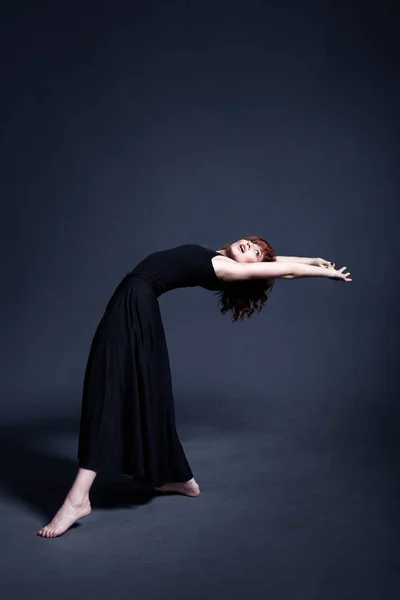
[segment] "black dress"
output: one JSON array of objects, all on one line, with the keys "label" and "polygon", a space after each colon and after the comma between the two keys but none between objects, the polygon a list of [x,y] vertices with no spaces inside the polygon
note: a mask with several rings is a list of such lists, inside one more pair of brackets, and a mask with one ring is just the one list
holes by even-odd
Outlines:
[{"label": "black dress", "polygon": [[133,476],[157,487],[168,481],[188,481],[193,475],[184,453],[176,430],[169,358],[158,299],[161,294],[176,288],[198,286],[215,291],[222,288],[223,282],[216,276],[211,260],[217,252],[196,244],[187,244],[150,254],[125,276],[114,292],[94,335],[85,372],[78,449],[78,462],[80,467],[97,471],[105,469]]}]

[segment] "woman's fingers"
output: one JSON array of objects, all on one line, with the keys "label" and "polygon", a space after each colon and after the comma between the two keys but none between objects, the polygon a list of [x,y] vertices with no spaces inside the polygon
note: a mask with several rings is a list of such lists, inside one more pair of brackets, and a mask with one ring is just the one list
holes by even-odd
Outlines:
[{"label": "woman's fingers", "polygon": [[348,277],[350,276],[350,272],[346,272],[348,273],[343,273],[344,279],[346,281],[353,281]]},{"label": "woman's fingers", "polygon": [[347,268],[348,267],[344,266],[336,271],[339,273],[340,273],[340,279],[342,279],[344,281],[351,281],[353,280],[349,277],[351,273],[349,272],[344,272]]},{"label": "woman's fingers", "polygon": [[348,267],[344,266],[339,269],[334,269],[335,273],[333,277],[334,280],[347,281],[353,281],[350,277],[351,272],[345,272],[346,268]]}]

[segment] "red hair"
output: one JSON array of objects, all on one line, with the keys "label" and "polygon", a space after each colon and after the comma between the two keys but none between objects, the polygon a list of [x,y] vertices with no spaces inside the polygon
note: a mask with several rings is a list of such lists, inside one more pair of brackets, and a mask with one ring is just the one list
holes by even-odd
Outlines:
[{"label": "red hair", "polygon": [[[226,282],[222,290],[218,292],[220,309],[222,314],[232,311],[232,322],[243,321],[245,317],[249,318],[253,315],[255,311],[260,312],[268,299],[268,295],[272,289],[275,283],[275,279],[268,278],[266,279],[254,279],[243,281],[238,281]],[[270,262],[275,260],[276,254],[271,245],[264,239],[258,236],[248,236],[241,239],[248,240],[259,246],[263,255],[262,262]],[[229,251],[232,244],[231,242],[225,242],[218,250]]]}]

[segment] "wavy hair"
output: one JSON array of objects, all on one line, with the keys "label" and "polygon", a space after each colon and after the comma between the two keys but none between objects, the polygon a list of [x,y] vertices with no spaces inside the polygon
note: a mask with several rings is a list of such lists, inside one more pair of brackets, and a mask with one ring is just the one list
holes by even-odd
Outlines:
[{"label": "wavy hair", "polygon": [[[260,312],[268,299],[268,295],[272,289],[275,283],[275,279],[268,278],[266,279],[254,279],[243,281],[239,281],[225,282],[222,289],[215,294],[219,297],[218,305],[222,314],[232,311],[232,322],[241,321],[252,316],[255,311]],[[275,261],[276,254],[274,250],[266,240],[258,236],[249,236],[242,238],[256,244],[260,247],[263,254],[262,262],[270,262]],[[228,251],[233,242],[226,242],[218,250]]]}]

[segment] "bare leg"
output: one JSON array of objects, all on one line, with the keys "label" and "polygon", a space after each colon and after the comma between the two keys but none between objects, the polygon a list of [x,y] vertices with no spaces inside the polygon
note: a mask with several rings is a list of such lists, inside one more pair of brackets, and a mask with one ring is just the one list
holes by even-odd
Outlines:
[{"label": "bare leg", "polygon": [[79,468],[78,473],[67,495],[63,504],[50,523],[40,530],[38,534],[43,537],[56,537],[62,534],[75,522],[79,519],[89,515],[91,511],[91,507],[89,499],[89,491],[96,476],[96,472],[87,469]]},{"label": "bare leg", "polygon": [[200,494],[200,489],[197,483],[193,477],[192,479],[186,482],[168,482],[163,485],[159,487],[154,487],[155,490],[163,492],[173,492],[183,494],[188,496],[195,497]]}]

